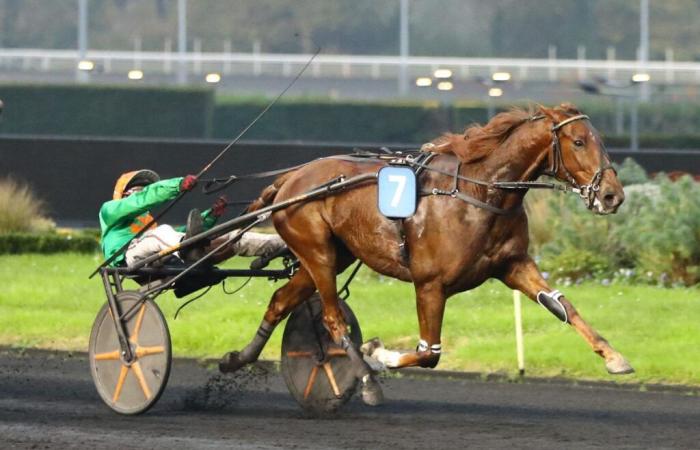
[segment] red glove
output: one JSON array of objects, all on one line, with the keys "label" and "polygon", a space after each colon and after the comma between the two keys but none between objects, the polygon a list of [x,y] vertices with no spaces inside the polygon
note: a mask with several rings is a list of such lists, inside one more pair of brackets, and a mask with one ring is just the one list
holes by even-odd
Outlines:
[{"label": "red glove", "polygon": [[183,179],[180,185],[180,191],[184,192],[192,190],[196,185],[197,183],[197,177],[194,175],[186,175]]},{"label": "red glove", "polygon": [[212,215],[217,218],[221,217],[225,212],[228,205],[226,197],[222,195],[215,201],[211,209]]}]

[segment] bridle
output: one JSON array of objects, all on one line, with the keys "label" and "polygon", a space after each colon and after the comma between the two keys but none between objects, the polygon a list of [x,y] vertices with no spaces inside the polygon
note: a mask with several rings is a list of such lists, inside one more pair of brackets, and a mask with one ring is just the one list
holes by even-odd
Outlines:
[{"label": "bridle", "polygon": [[[599,191],[603,175],[606,170],[611,170],[616,174],[615,168],[610,164],[609,159],[604,149],[601,144],[600,151],[600,166],[594,174],[588,184],[580,185],[578,183],[563,162],[561,147],[558,132],[565,126],[573,122],[581,120],[590,120],[588,116],[584,114],[580,114],[568,118],[558,123],[554,124],[551,129],[552,135],[552,141],[551,150],[549,154],[550,168],[544,171],[543,174],[556,178],[561,169],[565,179],[572,187],[572,192],[577,192],[584,201],[588,209],[592,209],[595,203],[595,195]],[[537,116],[531,120],[543,118],[545,116]]]}]

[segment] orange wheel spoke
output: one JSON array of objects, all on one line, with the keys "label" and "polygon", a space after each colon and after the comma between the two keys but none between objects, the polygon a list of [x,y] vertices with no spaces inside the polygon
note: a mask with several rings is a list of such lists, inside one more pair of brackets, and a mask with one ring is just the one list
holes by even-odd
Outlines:
[{"label": "orange wheel spoke", "polygon": [[331,364],[327,362],[323,364],[323,367],[330,383],[333,391],[336,397],[338,398],[342,397],[339,389],[335,378],[334,375]]},{"label": "orange wheel spoke", "polygon": [[117,383],[112,400],[115,404],[119,398],[127,375],[129,370],[129,366],[123,365],[122,364],[121,369]]},{"label": "orange wheel spoke", "polygon": [[165,352],[165,346],[152,346],[150,347],[137,347],[135,352],[137,357],[141,358],[145,356],[159,354]]},{"label": "orange wheel spoke", "polygon": [[134,369],[134,373],[145,396],[147,400],[151,398],[152,395],[145,378],[139,362],[137,361],[132,364],[132,368]]},{"label": "orange wheel spoke", "polygon": [[120,358],[120,351],[118,350],[114,350],[116,351],[96,354],[94,355],[94,359],[97,361],[112,360],[119,360]]},{"label": "orange wheel spoke", "polygon": [[137,343],[139,334],[142,324],[143,319],[145,312],[146,307],[146,303],[143,303],[139,311],[137,319],[133,333],[130,339],[131,343]]},{"label": "orange wheel spoke", "polygon": [[306,400],[309,396],[313,387],[318,371],[318,366],[314,366],[311,371],[306,387],[304,393],[304,399]]},{"label": "orange wheel spoke", "polygon": [[289,357],[311,357],[315,355],[311,352],[293,351],[289,351],[291,352],[287,352],[286,356]]}]

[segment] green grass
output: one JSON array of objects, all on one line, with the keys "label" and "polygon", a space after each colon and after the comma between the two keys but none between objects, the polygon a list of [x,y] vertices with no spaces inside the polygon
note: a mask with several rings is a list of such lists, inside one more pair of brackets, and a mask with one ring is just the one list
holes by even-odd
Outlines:
[{"label": "green grass", "polygon": [[[700,384],[700,288],[669,288],[623,285],[602,286],[590,283],[562,289],[588,321],[630,361],[637,371],[635,375],[614,378],[607,375],[602,361],[569,326],[563,325],[541,307],[525,299],[523,308],[526,370],[532,376],[558,376],[627,382]],[[86,278],[99,262],[97,257],[71,254],[40,256],[36,255],[0,256],[0,345],[78,350],[86,350],[93,317],[105,300],[100,281]],[[512,293],[499,282],[489,282],[480,288],[451,298],[448,302],[443,329],[443,356],[438,368],[514,375],[517,371],[513,327]],[[206,296],[184,309],[177,321],[172,318],[181,301],[169,293],[161,296],[158,302],[169,321],[176,356],[217,357],[229,350],[241,348],[253,336],[272,293],[279,285],[263,279],[254,279],[236,295],[227,295],[217,286]],[[350,304],[358,317],[365,339],[379,335],[390,348],[412,349],[419,338],[412,285],[379,276],[363,269],[351,286]],[[278,359],[282,330],[280,326],[262,355],[268,359]],[[231,279],[225,286],[230,290],[240,285],[244,279]],[[240,258],[233,266],[243,267],[247,261]]]}]

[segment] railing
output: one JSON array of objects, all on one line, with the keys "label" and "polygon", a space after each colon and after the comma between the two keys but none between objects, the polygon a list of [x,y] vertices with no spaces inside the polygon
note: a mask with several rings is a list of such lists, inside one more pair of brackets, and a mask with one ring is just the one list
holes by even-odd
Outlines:
[{"label": "railing", "polygon": [[[644,72],[651,76],[650,83],[667,84],[700,84],[700,62],[652,61],[642,64],[637,61],[617,60],[555,59],[481,58],[376,56],[362,55],[320,55],[315,59],[307,76],[334,78],[397,79],[403,69],[411,77],[428,76],[437,68],[451,68],[454,79],[470,79],[481,76],[489,77],[495,71],[511,71],[514,81],[543,81],[582,80],[592,77],[603,77],[610,80],[629,81],[634,73]],[[95,63],[94,74],[121,74],[133,69],[167,75],[182,70],[195,75],[215,72],[225,75],[266,75],[290,77],[311,57],[305,54],[223,53],[188,52],[182,55],[176,52],[120,51],[107,51],[89,50],[84,58]],[[80,56],[77,50],[17,49],[0,49],[0,72],[42,72],[46,74],[76,72]]]}]

